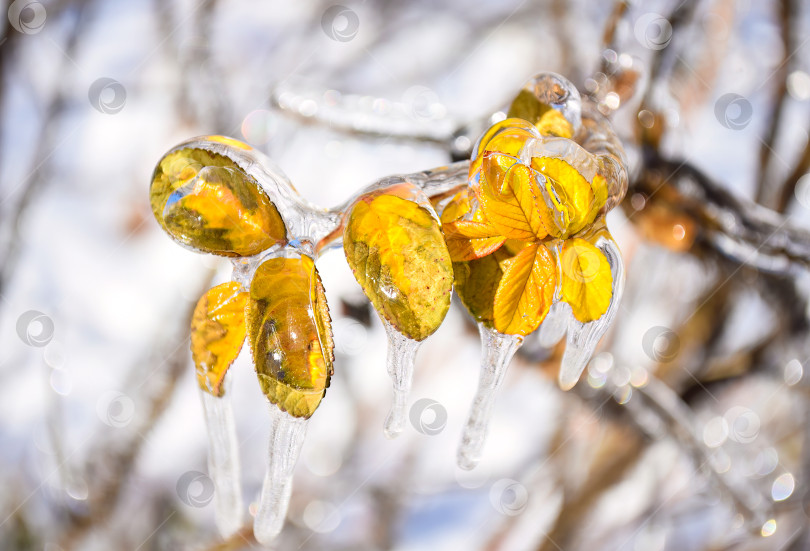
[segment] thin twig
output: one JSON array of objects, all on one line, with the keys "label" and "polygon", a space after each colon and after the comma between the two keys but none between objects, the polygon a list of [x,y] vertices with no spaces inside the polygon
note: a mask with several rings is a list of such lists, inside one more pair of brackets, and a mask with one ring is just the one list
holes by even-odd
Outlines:
[{"label": "thin twig", "polygon": [[808,140],[793,170],[782,185],[780,189],[780,193],[775,205],[775,211],[782,213],[786,210],[792,199],[795,193],[797,184],[802,177],[810,171],[810,140]]},{"label": "thin twig", "polygon": [[773,203],[773,195],[779,191],[767,186],[769,165],[772,158],[776,140],[782,123],[782,115],[787,96],[787,78],[790,65],[789,61],[793,55],[796,42],[792,30],[792,23],[795,12],[792,0],[779,0],[779,23],[783,52],[782,59],[773,77],[777,83],[772,95],[773,101],[768,104],[766,131],[760,147],[757,183],[757,202],[764,205],[769,206]]},{"label": "thin twig", "polygon": [[[80,39],[87,35],[84,31],[90,19],[88,6],[90,2],[78,1],[75,5],[78,12],[73,27],[69,33],[54,81],[54,92],[44,110],[34,153],[27,178],[19,199],[8,221],[8,235],[4,250],[0,256],[0,296],[3,295],[17,267],[22,240],[20,234],[22,222],[30,206],[38,195],[50,181],[46,176],[47,168],[46,164],[56,146],[54,136],[54,121],[60,117],[68,102],[66,83],[73,71],[73,58],[78,47]],[[15,192],[11,190],[9,196]]]}]

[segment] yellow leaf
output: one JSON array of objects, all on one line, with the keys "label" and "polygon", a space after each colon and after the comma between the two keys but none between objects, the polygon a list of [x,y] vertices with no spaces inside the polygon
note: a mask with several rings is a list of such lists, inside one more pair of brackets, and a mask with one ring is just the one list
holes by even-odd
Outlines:
[{"label": "yellow leaf", "polygon": [[198,302],[193,313],[191,327],[191,350],[196,369],[198,383],[201,389],[220,398],[224,393],[223,380],[228,369],[238,355],[246,337],[245,318],[245,306],[249,293],[240,291],[241,287],[239,283],[229,282],[216,286],[205,293]]},{"label": "yellow leaf", "polygon": [[540,121],[543,115],[553,109],[548,104],[541,102],[531,90],[522,89],[515,98],[510,106],[507,115],[510,118],[514,118],[523,119],[533,124],[535,124]]},{"label": "yellow leaf", "polygon": [[272,258],[265,261],[257,270],[251,283],[247,314],[247,330],[257,374],[262,390],[269,400],[283,410],[296,417],[309,418],[320,404],[333,372],[333,344],[330,318],[321,281],[313,262],[308,256],[296,258]]},{"label": "yellow leaf", "polygon": [[470,168],[471,176],[480,169],[484,154],[488,152],[496,152],[518,158],[519,153],[526,141],[532,138],[540,137],[539,133],[532,123],[518,118],[508,118],[491,126],[478,141],[473,150]]},{"label": "yellow leaf", "polygon": [[451,258],[454,262],[474,259],[483,257],[497,250],[504,242],[506,238],[500,235],[496,229],[484,223],[460,220],[455,222],[443,224],[442,229]]},{"label": "yellow leaf", "polygon": [[581,322],[586,323],[598,319],[607,311],[612,295],[613,278],[607,259],[599,249],[584,239],[576,238],[564,242],[560,255],[561,275],[561,295],[563,300],[570,304],[575,318]]},{"label": "yellow leaf", "polygon": [[502,248],[487,256],[473,260],[453,263],[455,283],[455,289],[464,306],[475,320],[491,326],[493,319],[493,307],[495,294],[502,276],[504,267],[512,256]]},{"label": "yellow leaf", "polygon": [[[366,195],[356,202],[349,213],[343,240],[347,260],[357,280],[379,314],[404,335],[415,340],[423,340],[437,329],[443,320],[449,307],[453,280],[450,256],[438,222],[426,208],[409,199],[392,194],[386,191]],[[418,197],[422,192],[410,185],[410,192]]]},{"label": "yellow leaf", "polygon": [[441,213],[440,220],[443,223],[451,222],[459,219],[469,212],[471,208],[469,195],[470,189],[466,186],[456,193],[445,206]]},{"label": "yellow leaf", "polygon": [[[547,208],[544,203],[542,195],[533,171],[523,164],[515,163],[508,168],[498,189],[488,183],[479,187],[480,207],[486,220],[504,236],[510,239],[531,240],[547,236],[546,224],[543,219],[543,213]],[[484,156],[484,171],[496,173],[501,169],[491,166],[498,162],[492,159],[503,156],[490,153]]]},{"label": "yellow leaf", "polygon": [[201,251],[226,256],[253,256],[286,239],[286,228],[276,208],[256,181],[228,157],[197,148],[186,148],[166,154],[156,168],[150,190],[150,200],[154,216],[162,227],[177,241]]},{"label": "yellow leaf", "polygon": [[566,119],[562,113],[554,109],[550,109],[541,115],[540,119],[535,124],[539,132],[544,136],[556,136],[570,139],[573,135],[573,127],[570,122]]},{"label": "yellow leaf", "polygon": [[556,237],[565,238],[578,232],[594,220],[599,209],[596,205],[594,194],[590,184],[573,166],[563,159],[548,157],[532,157],[531,166],[546,177],[545,196],[548,208],[560,215],[556,227],[549,228],[550,233]]},{"label": "yellow leaf", "polygon": [[547,248],[541,244],[534,244],[523,248],[506,268],[497,289],[494,302],[494,328],[502,333],[526,336],[535,330],[546,316],[553,300],[556,283],[556,267],[553,258]]},{"label": "yellow leaf", "polygon": [[592,186],[595,199],[595,209],[598,211],[604,206],[607,201],[609,193],[605,178],[599,174],[596,174],[593,179]]}]

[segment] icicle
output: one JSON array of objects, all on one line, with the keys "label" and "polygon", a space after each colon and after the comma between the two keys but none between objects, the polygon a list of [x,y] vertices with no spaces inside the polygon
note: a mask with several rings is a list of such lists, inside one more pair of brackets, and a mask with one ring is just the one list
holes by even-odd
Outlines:
[{"label": "icicle", "polygon": [[556,345],[565,335],[571,314],[570,309],[565,302],[559,301],[552,305],[545,319],[540,326],[537,333],[537,337],[539,344],[545,348],[550,348]]},{"label": "icicle", "polygon": [[270,404],[271,420],[271,428],[269,442],[269,456],[258,509],[254,523],[254,535],[259,544],[268,545],[279,534],[283,526],[286,516],[292,489],[292,479],[294,468],[298,459],[306,431],[306,419],[294,417],[282,411],[275,404]]},{"label": "icicle", "polygon": [[215,521],[221,535],[226,538],[238,531],[242,524],[243,506],[240,478],[239,446],[231,404],[228,380],[226,375],[225,385],[226,391],[222,397],[216,397],[205,391],[200,390],[208,435],[208,467],[209,475],[214,483]]},{"label": "icicle", "polygon": [[384,435],[390,439],[397,437],[404,429],[407,418],[407,407],[409,395],[411,389],[415,357],[421,342],[410,339],[403,335],[385,320],[384,324],[388,339],[387,368],[393,383],[394,397],[393,403],[384,425]]},{"label": "icicle", "polygon": [[482,345],[482,362],[478,389],[471,408],[467,423],[464,429],[457,456],[458,465],[463,469],[469,470],[474,468],[480,460],[497,391],[502,382],[508,366],[513,356],[523,341],[522,337],[514,335],[504,335],[479,323]]},{"label": "icicle", "polygon": [[597,245],[606,257],[610,266],[613,280],[612,296],[607,310],[601,318],[588,323],[582,323],[570,316],[568,322],[568,333],[566,347],[561,363],[558,381],[560,387],[564,390],[570,390],[576,383],[591,357],[599,341],[610,325],[618,310],[624,286],[624,269],[621,254],[614,241],[610,239],[601,239]]}]

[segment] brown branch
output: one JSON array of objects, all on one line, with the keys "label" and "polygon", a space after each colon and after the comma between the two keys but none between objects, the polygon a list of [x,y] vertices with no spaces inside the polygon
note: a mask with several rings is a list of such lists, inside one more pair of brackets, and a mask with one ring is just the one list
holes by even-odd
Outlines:
[{"label": "brown branch", "polygon": [[787,79],[790,60],[795,48],[795,40],[791,25],[795,10],[791,0],[779,0],[779,22],[783,51],[782,60],[772,78],[776,78],[777,85],[773,92],[772,98],[767,115],[766,132],[760,147],[757,183],[757,192],[756,199],[758,203],[768,206],[773,205],[773,194],[778,191],[767,186],[768,170],[775,146],[775,141],[779,133],[782,121],[782,115],[787,96]]},{"label": "brown branch", "polygon": [[209,546],[202,549],[201,551],[236,551],[244,548],[248,546],[258,545],[253,534],[253,526],[251,522],[243,526],[235,533],[226,539],[221,541],[217,541]]},{"label": "brown branch", "polygon": [[566,492],[563,504],[554,525],[544,536],[538,547],[538,551],[556,551],[575,548],[577,535],[581,530],[581,522],[607,490],[615,486],[636,463],[645,448],[643,440],[638,433],[616,425],[607,425],[608,432],[599,444],[591,470],[582,484],[580,492]]},{"label": "brown branch", "polygon": [[801,154],[797,163],[790,175],[786,179],[780,189],[779,197],[775,205],[775,210],[781,213],[785,211],[791,200],[795,192],[799,180],[810,171],[810,139]]},{"label": "brown branch", "polygon": [[650,200],[660,193],[669,207],[689,217],[699,229],[699,239],[720,255],[739,264],[753,267],[767,273],[782,274],[791,274],[796,270],[810,270],[810,232],[796,226],[785,216],[738,197],[710,179],[700,170],[689,163],[678,159],[665,159],[651,148],[646,148],[644,165],[641,174],[631,185],[628,196],[638,193]]},{"label": "brown branch", "polygon": [[[619,23],[628,11],[629,3],[625,0],[617,0],[614,4],[612,11],[605,25],[602,42],[604,49],[616,49],[615,43],[617,38],[616,35]],[[603,73],[606,61],[603,57]]]}]

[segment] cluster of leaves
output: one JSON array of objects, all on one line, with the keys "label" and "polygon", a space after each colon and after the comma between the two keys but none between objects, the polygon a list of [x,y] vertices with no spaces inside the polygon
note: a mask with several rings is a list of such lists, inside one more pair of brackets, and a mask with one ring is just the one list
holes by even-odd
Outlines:
[{"label": "cluster of leaves", "polygon": [[[448,310],[453,286],[474,318],[505,334],[526,335],[537,328],[557,299],[570,303],[575,318],[584,323],[600,318],[609,307],[612,285],[610,266],[598,247],[599,239],[611,239],[603,224],[603,209],[609,191],[590,155],[572,140],[573,126],[555,109],[540,109],[533,121],[513,117],[491,127],[481,139],[471,162],[469,179],[449,200],[429,199],[419,187],[406,181],[366,189],[343,211],[340,226],[346,258],[359,284],[385,322],[411,340],[424,340],[440,326]],[[288,245],[294,240],[277,208],[264,188],[244,168],[240,155],[250,147],[229,138],[209,136],[167,153],[156,168],[151,189],[151,204],[157,221],[178,242],[199,251],[233,257],[245,257],[256,266],[248,288],[235,281],[215,286],[200,299],[193,316],[191,345],[201,389],[222,397],[224,376],[247,339],[261,386],[268,399],[295,417],[310,417],[319,405],[333,372],[333,344],[329,311],[319,274],[308,252]]]},{"label": "cluster of leaves", "polygon": [[[597,246],[599,239],[610,239],[601,212],[607,199],[605,179],[596,171],[589,181],[565,156],[544,156],[548,142],[565,139],[570,147],[580,147],[568,139],[570,132],[557,111],[549,110],[543,120],[553,113],[553,124],[533,124],[523,119],[511,118],[494,125],[479,141],[470,169],[470,186],[459,191],[448,203],[442,212],[443,229],[454,264],[457,292],[472,315],[502,333],[528,335],[540,325],[555,300],[567,301],[578,321],[585,323],[598,319],[607,311],[612,294],[612,275],[607,259]],[[552,129],[563,137],[544,137],[538,128]]]}]

